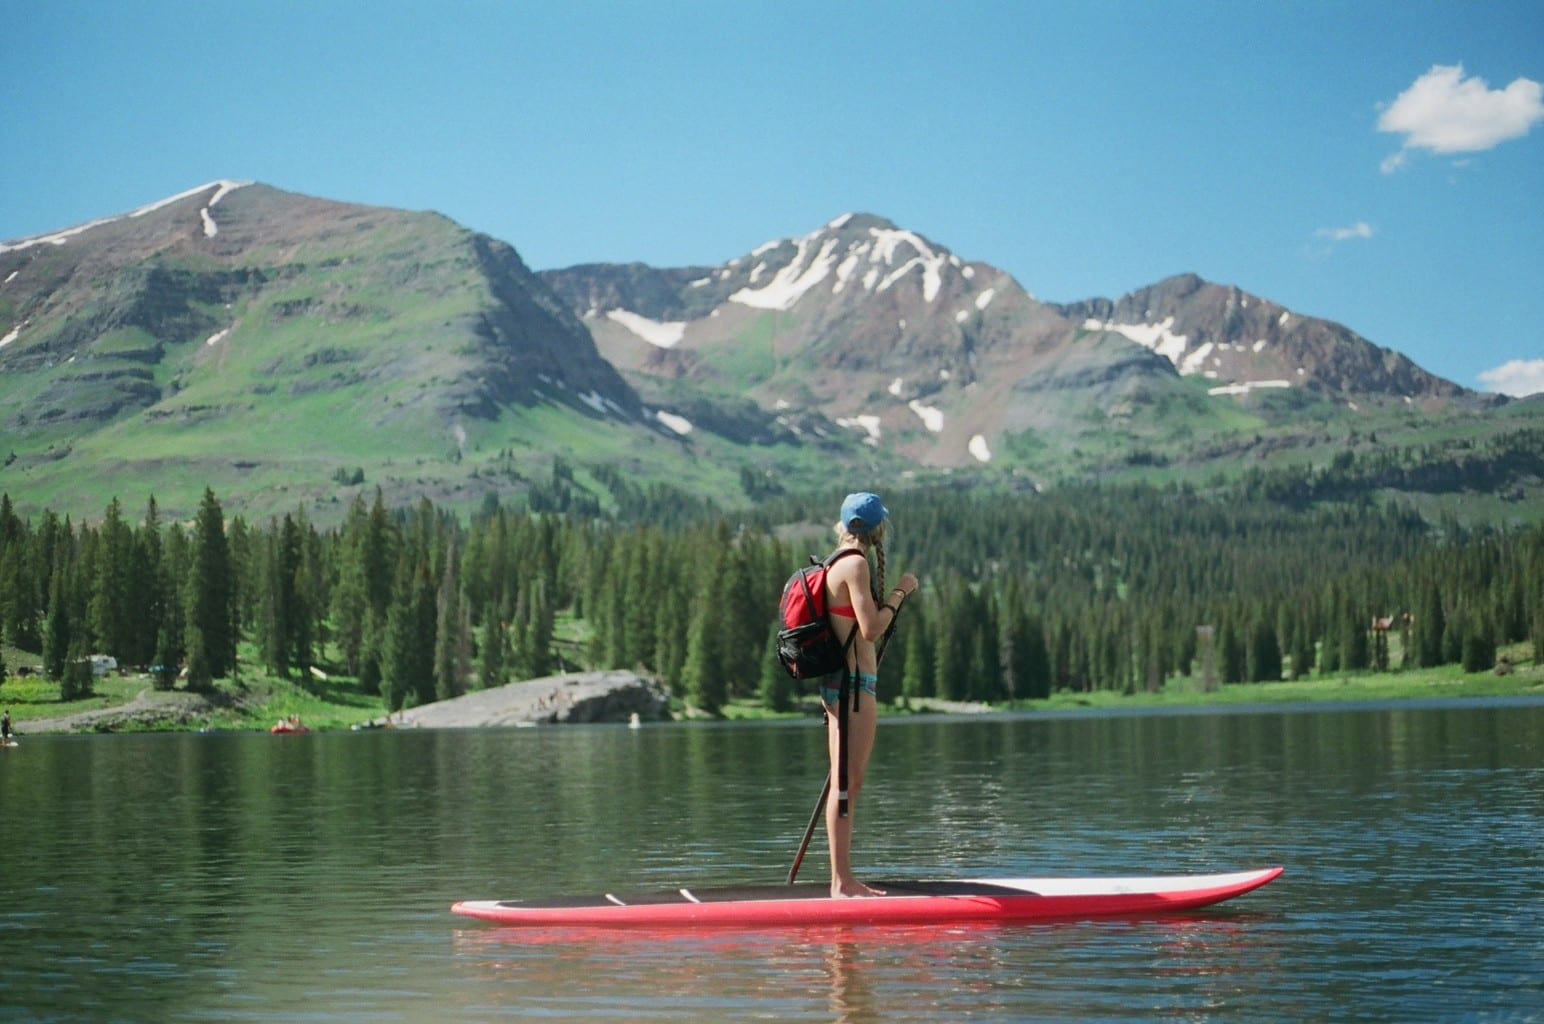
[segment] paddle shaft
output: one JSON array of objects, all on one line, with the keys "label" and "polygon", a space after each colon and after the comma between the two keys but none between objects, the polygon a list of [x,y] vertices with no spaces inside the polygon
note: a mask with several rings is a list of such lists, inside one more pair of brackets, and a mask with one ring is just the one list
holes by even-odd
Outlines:
[{"label": "paddle shaft", "polygon": [[[795,858],[787,877],[787,884],[793,885],[811,842],[818,823],[821,818],[831,791],[832,781],[832,772],[828,768],[820,795],[813,810]],[[889,645],[889,641],[899,617],[899,607],[904,606],[904,598],[881,639],[881,645],[876,655],[876,671],[883,658],[884,654]],[[857,629],[856,622],[853,629]]]},{"label": "paddle shaft", "polygon": [[795,858],[787,877],[787,884],[793,885],[811,841],[818,822],[821,817],[830,793],[831,783],[831,774],[828,768],[821,792],[812,813]]}]

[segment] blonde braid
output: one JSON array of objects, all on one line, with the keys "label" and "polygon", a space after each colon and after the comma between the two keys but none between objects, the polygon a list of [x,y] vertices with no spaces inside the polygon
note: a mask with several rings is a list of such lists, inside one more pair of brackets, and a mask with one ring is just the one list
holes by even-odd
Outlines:
[{"label": "blonde braid", "polygon": [[882,597],[886,594],[885,582],[886,570],[886,556],[884,544],[885,533],[883,523],[874,533],[873,542],[877,571],[873,583],[871,595],[876,603],[882,601]]}]

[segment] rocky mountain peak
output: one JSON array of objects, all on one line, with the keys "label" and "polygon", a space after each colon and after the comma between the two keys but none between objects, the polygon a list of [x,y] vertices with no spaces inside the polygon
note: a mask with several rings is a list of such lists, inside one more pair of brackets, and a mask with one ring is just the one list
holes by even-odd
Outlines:
[{"label": "rocky mountain peak", "polygon": [[1117,300],[1095,299],[1055,307],[1065,316],[1088,331],[1114,332],[1167,358],[1182,376],[1198,376],[1213,382],[1212,395],[1245,394],[1253,391],[1302,387],[1333,397],[1380,396],[1407,399],[1446,399],[1466,394],[1464,388],[1424,371],[1399,353],[1377,347],[1343,325],[1296,313],[1230,285],[1210,283],[1189,272],[1133,292]]}]

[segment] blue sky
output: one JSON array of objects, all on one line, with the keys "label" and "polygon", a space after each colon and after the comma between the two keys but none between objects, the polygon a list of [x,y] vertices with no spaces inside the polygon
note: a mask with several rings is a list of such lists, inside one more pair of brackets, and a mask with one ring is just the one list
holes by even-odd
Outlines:
[{"label": "blue sky", "polygon": [[1303,314],[1333,319],[1465,386],[1522,393],[1544,388],[1544,2],[1431,2],[1427,0],[864,3],[548,0],[542,3],[247,0],[0,0],[0,239],[15,240],[114,215],[215,179],[253,180],[324,198],[439,212],[513,244],[536,270],[592,261],[640,261],[660,266],[722,263],[774,238],[805,234],[849,210],[881,214],[968,259],[994,263],[1048,302],[1118,296],[1183,271],[1237,286]]}]

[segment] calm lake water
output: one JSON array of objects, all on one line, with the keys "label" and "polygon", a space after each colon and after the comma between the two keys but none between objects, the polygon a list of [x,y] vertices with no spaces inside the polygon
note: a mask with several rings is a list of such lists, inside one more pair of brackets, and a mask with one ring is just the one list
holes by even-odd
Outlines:
[{"label": "calm lake water", "polygon": [[[823,732],[816,723],[336,734],[28,737],[0,755],[0,1021],[925,1021],[960,1020],[1501,1021],[1544,1020],[1544,700],[1193,713],[885,720],[859,822],[858,860],[876,877],[1214,872],[1283,863],[1285,877],[1230,904],[1179,916],[1005,927],[873,929],[630,936],[531,934],[468,922],[447,912],[453,900],[783,880],[824,777]],[[825,878],[824,839],[818,837],[800,877]]]}]

